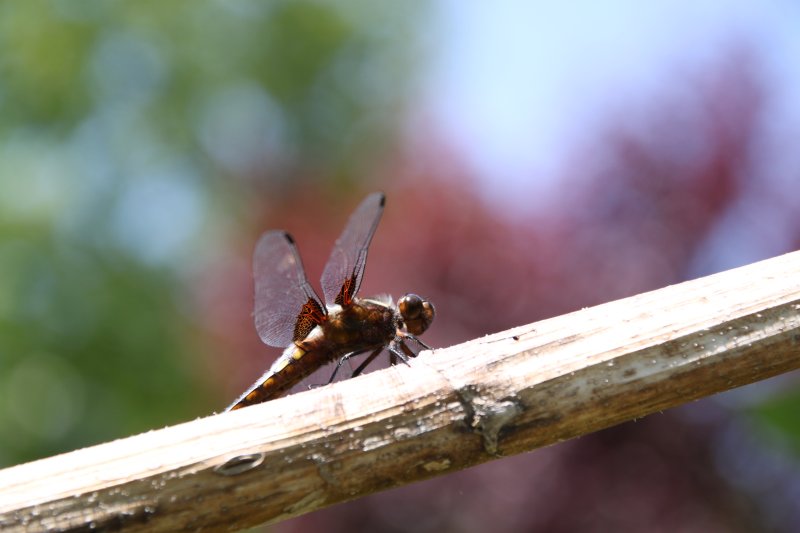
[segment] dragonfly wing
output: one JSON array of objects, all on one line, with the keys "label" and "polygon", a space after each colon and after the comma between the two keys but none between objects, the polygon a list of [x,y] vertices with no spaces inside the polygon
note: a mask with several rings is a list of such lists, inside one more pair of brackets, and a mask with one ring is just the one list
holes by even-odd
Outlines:
[{"label": "dragonfly wing", "polygon": [[257,332],[264,343],[272,346],[285,347],[295,340],[302,340],[314,326],[325,320],[326,313],[317,296],[307,280],[300,257],[292,237],[286,231],[270,231],[262,235],[257,244],[254,255],[253,264],[255,291],[254,321]]},{"label": "dragonfly wing", "polygon": [[337,304],[342,305],[348,305],[357,292],[363,277],[369,244],[376,229],[383,211],[385,203],[385,195],[381,193],[372,193],[364,199],[351,216],[345,228],[335,244],[330,257],[324,269],[321,280],[325,302],[329,305]]}]

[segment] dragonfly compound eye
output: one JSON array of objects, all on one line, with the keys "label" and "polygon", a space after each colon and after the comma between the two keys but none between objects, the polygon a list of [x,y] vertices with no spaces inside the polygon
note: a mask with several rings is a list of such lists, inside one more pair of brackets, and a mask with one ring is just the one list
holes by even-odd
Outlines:
[{"label": "dragonfly compound eye", "polygon": [[398,307],[408,332],[413,335],[421,335],[431,324],[435,315],[435,310],[433,306],[430,302],[415,294],[407,294],[398,300]]}]

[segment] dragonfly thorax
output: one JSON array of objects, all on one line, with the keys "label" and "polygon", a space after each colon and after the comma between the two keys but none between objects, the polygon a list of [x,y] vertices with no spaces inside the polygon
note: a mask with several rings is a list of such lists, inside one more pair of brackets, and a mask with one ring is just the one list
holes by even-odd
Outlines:
[{"label": "dragonfly thorax", "polygon": [[336,351],[338,346],[347,347],[348,351],[353,351],[386,345],[395,337],[399,321],[399,314],[392,306],[383,304],[373,300],[356,298],[348,306],[332,306],[329,310],[327,320],[321,326],[326,342]]}]

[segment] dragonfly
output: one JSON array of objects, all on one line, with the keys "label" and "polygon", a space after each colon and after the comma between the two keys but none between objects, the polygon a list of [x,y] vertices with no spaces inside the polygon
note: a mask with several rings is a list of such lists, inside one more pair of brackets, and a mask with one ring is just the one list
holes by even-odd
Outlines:
[{"label": "dragonfly", "polygon": [[435,315],[434,305],[428,300],[414,293],[405,294],[395,304],[390,297],[359,298],[358,293],[364,274],[369,246],[385,207],[385,194],[373,192],[363,200],[353,213],[335,244],[321,276],[321,285],[325,300],[325,306],[308,281],[294,240],[288,232],[280,230],[268,231],[261,236],[255,248],[253,263],[255,290],[254,323],[260,339],[267,345],[285,348],[281,355],[261,377],[225,410],[234,410],[280,397],[317,370],[330,363],[337,362],[329,384],[344,362],[355,356],[369,352],[369,356],[352,372],[355,377],[383,351],[388,351],[392,365],[399,359],[406,364],[419,353],[411,349],[410,343],[420,349],[431,349],[418,337],[430,327]]}]

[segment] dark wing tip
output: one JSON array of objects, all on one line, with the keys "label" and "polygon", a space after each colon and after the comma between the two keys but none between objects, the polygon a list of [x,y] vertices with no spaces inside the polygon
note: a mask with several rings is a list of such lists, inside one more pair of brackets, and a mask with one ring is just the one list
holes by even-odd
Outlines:
[{"label": "dark wing tip", "polygon": [[376,193],[376,194],[380,195],[380,206],[383,207],[385,206],[386,198],[386,197],[385,193],[381,192]]},{"label": "dark wing tip", "polygon": [[283,230],[283,235],[284,237],[289,243],[293,245],[295,244],[295,240],[293,238],[288,232],[284,231]]}]

